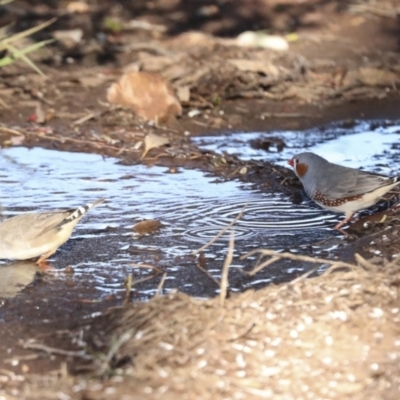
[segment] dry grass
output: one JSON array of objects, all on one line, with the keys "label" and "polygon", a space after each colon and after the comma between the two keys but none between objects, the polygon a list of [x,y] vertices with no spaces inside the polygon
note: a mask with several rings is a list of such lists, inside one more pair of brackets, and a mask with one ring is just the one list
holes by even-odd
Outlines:
[{"label": "dry grass", "polygon": [[[99,354],[99,349],[104,356],[94,356],[91,367],[98,375],[107,376],[118,366],[126,365],[119,371],[123,376],[123,384],[116,387],[117,392],[152,398],[221,399],[225,398],[238,399],[268,398],[279,399],[359,399],[398,398],[400,383],[400,320],[399,301],[400,267],[393,263],[385,267],[359,266],[346,271],[338,271],[333,267],[321,276],[232,296],[221,306],[220,299],[197,300],[180,293],[156,298],[147,303],[133,304],[120,309],[113,309],[91,326],[85,337],[90,344],[86,349],[86,354]],[[74,364],[75,370],[87,365],[76,359]]]},{"label": "dry grass", "polygon": [[[345,269],[334,265],[321,276],[311,279],[300,279],[294,282],[229,296],[221,306],[220,298],[201,300],[179,293],[156,297],[147,303],[136,303],[109,310],[90,325],[77,330],[74,342],[82,345],[74,351],[66,351],[72,360],[71,367],[76,372],[90,371],[89,375],[70,376],[64,372],[61,376],[26,377],[18,398],[52,398],[56,394],[67,398],[126,399],[254,399],[261,398],[286,399],[399,399],[400,377],[400,312],[399,307],[400,265],[393,263],[378,267],[359,258],[359,265]],[[60,349],[46,349],[50,353],[60,354]]]},{"label": "dry grass", "polygon": [[[69,363],[71,376],[65,368],[55,374],[23,376],[17,392],[19,399],[67,398],[72,399],[191,399],[195,400],[220,399],[357,399],[400,399],[400,263],[398,258],[378,266],[356,254],[356,265],[342,262],[259,249],[242,257],[260,254],[251,275],[281,258],[331,266],[319,277],[308,279],[311,271],[289,283],[229,296],[228,271],[234,245],[232,234],[220,284],[221,296],[207,300],[196,299],[178,292],[164,296],[157,295],[150,302],[126,304],[122,307],[109,309],[99,317],[71,332],[65,332],[65,348],[57,348],[33,341],[25,343],[25,348],[53,355],[63,356]],[[7,387],[0,395],[11,393]],[[158,294],[164,284],[161,279]]]}]

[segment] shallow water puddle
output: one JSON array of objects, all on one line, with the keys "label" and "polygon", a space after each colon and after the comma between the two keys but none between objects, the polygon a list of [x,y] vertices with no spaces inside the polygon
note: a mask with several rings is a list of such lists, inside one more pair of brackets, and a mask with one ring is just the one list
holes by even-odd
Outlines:
[{"label": "shallow water puddle", "polygon": [[[232,290],[240,291],[250,287],[260,287],[270,282],[288,281],[304,273],[310,266],[281,261],[249,278],[240,271],[253,266],[256,258],[240,260],[240,256],[254,249],[264,248],[325,256],[343,243],[331,230],[332,225],[341,217],[321,210],[310,201],[294,206],[286,196],[252,190],[249,185],[234,181],[222,182],[206,176],[201,171],[183,170],[173,175],[163,167],[122,166],[115,159],[89,154],[59,152],[40,149],[11,148],[0,151],[0,183],[4,216],[16,215],[21,212],[72,207],[103,197],[107,199],[107,203],[90,211],[77,227],[71,239],[51,258],[51,264],[56,268],[54,285],[69,280],[81,282],[105,295],[125,291],[123,283],[127,275],[133,275],[137,298],[146,298],[155,294],[162,274],[155,276],[157,272],[167,273],[163,288],[164,292],[177,289],[199,296],[210,296],[218,292],[219,287],[207,274],[196,266],[197,260],[190,254],[214,237],[224,227],[230,223],[246,205],[243,217],[235,226],[235,243],[234,260],[230,270],[229,280]],[[353,167],[362,166],[368,169],[389,174],[399,172],[395,160],[399,158],[399,125],[370,129],[369,123],[361,123],[350,130],[336,127],[326,131],[292,132],[276,135],[284,139],[288,147],[279,153],[252,149],[248,141],[270,134],[238,134],[221,137],[204,137],[196,139],[203,147],[239,153],[242,158],[262,158],[286,165],[287,159],[306,148],[332,160]],[[10,283],[0,290],[0,296],[10,296],[34,278],[34,263],[24,263],[24,271],[17,265],[11,267],[8,261],[0,261],[3,274],[7,274]],[[222,266],[227,253],[229,235],[228,231],[205,251],[203,263],[209,275],[219,280]],[[157,219],[164,225],[160,230],[150,235],[138,236],[131,228],[144,219]],[[61,271],[67,266],[72,266],[74,274],[70,276]],[[13,278],[13,272],[23,274]]]},{"label": "shallow water puddle", "polygon": [[[150,278],[154,275],[154,269],[131,266],[138,263],[161,266],[167,274],[164,286],[165,292],[176,288],[200,296],[211,295],[218,290],[217,284],[196,267],[196,261],[189,253],[207,242],[236,217],[247,203],[244,215],[235,228],[235,258],[230,281],[234,290],[290,279],[304,270],[295,270],[284,262],[251,278],[245,277],[239,270],[243,265],[252,266],[255,260],[239,261],[239,256],[255,248],[264,247],[279,250],[290,248],[298,251],[330,236],[330,228],[338,216],[323,212],[311,204],[293,205],[287,197],[250,190],[249,186],[236,182],[218,182],[198,171],[186,170],[175,174],[167,173],[165,167],[125,166],[118,164],[117,160],[89,154],[59,152],[40,149],[11,148],[0,151],[0,182],[4,217],[28,211],[75,207],[104,196],[108,202],[91,210],[77,226],[72,237],[51,259],[51,264],[58,270],[70,265],[74,268],[73,279],[84,279],[105,294],[124,290],[123,283],[127,275],[133,274],[135,280]],[[207,272],[218,278],[227,251],[229,232],[205,251]],[[153,235],[138,236],[131,228],[142,219],[157,219],[165,226]],[[155,293],[159,279],[151,279],[139,286],[138,297],[146,297]],[[7,261],[0,261],[0,268],[6,268]],[[58,278],[65,276],[60,272]]]}]

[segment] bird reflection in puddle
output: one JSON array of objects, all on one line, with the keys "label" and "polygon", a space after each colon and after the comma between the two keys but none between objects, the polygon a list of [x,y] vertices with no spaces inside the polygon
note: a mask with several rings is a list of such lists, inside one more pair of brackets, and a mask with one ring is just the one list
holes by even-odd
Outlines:
[{"label": "bird reflection in puddle", "polygon": [[0,272],[1,276],[0,285],[0,297],[6,298],[10,298],[14,297],[19,293],[27,286],[34,281],[36,272],[39,271],[34,261],[28,260],[30,261],[24,261],[14,262],[6,264],[0,264]]}]

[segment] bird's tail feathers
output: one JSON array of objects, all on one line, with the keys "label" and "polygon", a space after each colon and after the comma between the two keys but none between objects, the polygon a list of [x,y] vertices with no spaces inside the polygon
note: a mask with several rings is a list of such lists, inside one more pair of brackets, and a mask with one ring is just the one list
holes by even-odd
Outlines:
[{"label": "bird's tail feathers", "polygon": [[64,219],[59,225],[60,226],[67,224],[77,219],[79,219],[87,212],[92,208],[105,201],[105,199],[101,198],[91,203],[87,203],[86,205],[78,207],[78,208],[71,210],[72,212],[69,216]]},{"label": "bird's tail feathers", "polygon": [[387,184],[390,185],[396,184],[400,184],[400,176],[396,176],[398,177],[392,177],[388,179]]}]

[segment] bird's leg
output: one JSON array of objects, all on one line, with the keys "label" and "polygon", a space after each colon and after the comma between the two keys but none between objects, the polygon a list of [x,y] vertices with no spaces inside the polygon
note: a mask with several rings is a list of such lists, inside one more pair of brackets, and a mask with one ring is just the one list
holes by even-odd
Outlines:
[{"label": "bird's leg", "polygon": [[47,262],[47,260],[51,255],[55,253],[55,250],[51,250],[49,251],[40,257],[36,263],[42,271],[48,270],[50,267]]},{"label": "bird's leg", "polygon": [[349,234],[340,228],[345,224],[348,223],[352,218],[354,214],[353,212],[352,214],[351,214],[347,216],[332,229],[337,230],[346,236],[349,236]]}]

